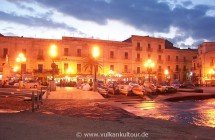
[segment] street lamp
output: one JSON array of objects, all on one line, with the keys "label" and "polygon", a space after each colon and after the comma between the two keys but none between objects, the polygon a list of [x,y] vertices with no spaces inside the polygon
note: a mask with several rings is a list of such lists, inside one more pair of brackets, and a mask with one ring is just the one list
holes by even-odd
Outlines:
[{"label": "street lamp", "polygon": [[[100,48],[96,46],[95,45],[92,49],[92,53],[91,51],[93,59],[96,61],[96,58],[97,60],[100,55]],[[96,91],[97,89],[97,75],[98,65],[94,65],[94,89],[92,90]]]},{"label": "street lamp", "polygon": [[211,75],[211,79],[212,81],[212,77],[215,73],[215,70],[214,69],[210,69],[209,72],[209,74]]},{"label": "street lamp", "polygon": [[22,65],[22,64],[26,62],[27,59],[26,58],[24,54],[23,53],[19,53],[17,59],[16,57],[16,62],[20,63],[20,68],[21,72],[20,70],[21,74],[21,81],[22,79],[23,72]]},{"label": "street lamp", "polygon": [[152,69],[155,65],[155,63],[150,59],[148,59],[145,64],[144,66],[148,69],[147,70],[149,78],[149,83],[150,81],[150,75],[152,71]]},{"label": "street lamp", "polygon": [[52,71],[52,79],[54,82],[54,77],[56,68],[56,64],[55,64],[54,60],[57,56],[58,52],[57,54],[57,46],[53,44],[54,45],[51,45],[49,50],[49,54],[52,60],[52,65],[51,63]]},{"label": "street lamp", "polygon": [[170,70],[166,69],[165,68],[164,73],[166,81],[168,80],[169,71]]}]

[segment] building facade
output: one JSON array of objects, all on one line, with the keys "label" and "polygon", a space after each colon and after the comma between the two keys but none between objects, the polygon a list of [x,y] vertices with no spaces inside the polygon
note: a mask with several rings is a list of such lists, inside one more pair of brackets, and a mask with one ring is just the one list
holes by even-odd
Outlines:
[{"label": "building facade", "polygon": [[[114,41],[72,37],[62,37],[62,39],[45,39],[31,38],[7,36],[0,36],[0,53],[1,57],[0,62],[2,65],[5,61],[6,56],[8,56],[8,62],[12,68],[18,67],[26,73],[30,73],[39,76],[46,76],[50,75],[52,60],[48,53],[49,49],[52,44],[56,45],[58,49],[58,55],[55,61],[59,70],[58,75],[59,77],[68,76],[78,76],[91,74],[89,70],[84,70],[83,66],[87,63],[83,60],[91,55],[91,48],[97,45],[100,49],[100,55],[98,59],[102,66],[102,68],[98,70],[98,75],[109,77],[114,76],[124,78],[130,78],[134,80],[140,79],[141,80],[146,80],[150,78],[159,82],[167,79],[172,81],[177,79],[181,81],[186,81],[192,68],[192,59],[198,54],[197,50],[187,49],[179,49],[173,46],[173,44],[167,40],[161,38],[157,38],[146,36],[138,36],[134,35],[123,41]],[[20,52],[24,53],[27,61],[24,63],[20,64],[15,61]],[[145,62],[150,59],[155,65],[150,71],[144,66]],[[168,70],[168,75],[163,74],[165,70]]]},{"label": "building facade", "polygon": [[198,56],[193,59],[192,69],[194,74],[194,80],[200,84],[211,84],[215,85],[215,42],[204,42],[198,46]]}]

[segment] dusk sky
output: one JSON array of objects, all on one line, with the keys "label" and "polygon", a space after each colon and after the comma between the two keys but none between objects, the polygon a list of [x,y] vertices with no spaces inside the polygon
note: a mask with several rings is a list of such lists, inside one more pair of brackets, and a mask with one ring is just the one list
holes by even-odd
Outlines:
[{"label": "dusk sky", "polygon": [[44,38],[56,38],[60,39],[63,36],[90,37],[108,40],[116,40],[121,41],[126,39],[133,35],[140,35],[144,36],[146,35],[165,38],[173,42],[176,47],[184,48],[191,47],[195,47],[203,41],[215,41],[215,0],[0,0],[0,33],[4,35]]}]

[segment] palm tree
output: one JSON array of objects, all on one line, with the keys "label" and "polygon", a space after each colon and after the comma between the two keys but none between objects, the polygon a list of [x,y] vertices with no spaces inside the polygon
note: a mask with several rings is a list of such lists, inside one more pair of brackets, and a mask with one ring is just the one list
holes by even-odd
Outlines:
[{"label": "palm tree", "polygon": [[96,91],[97,90],[97,86],[96,81],[97,83],[97,77],[96,79],[98,68],[100,68],[101,70],[102,66],[100,62],[98,62],[100,61],[92,57],[87,57],[83,59],[85,60],[83,61],[85,64],[83,67],[85,71],[89,69],[90,70],[90,74],[93,75],[93,70],[94,72],[94,89],[92,90]]}]

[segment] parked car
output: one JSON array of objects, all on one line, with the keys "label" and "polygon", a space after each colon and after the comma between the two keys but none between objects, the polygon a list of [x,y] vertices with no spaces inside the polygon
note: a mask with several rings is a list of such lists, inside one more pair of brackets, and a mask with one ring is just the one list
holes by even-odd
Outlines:
[{"label": "parked car", "polygon": [[177,80],[176,80],[172,82],[171,86],[173,86],[175,88],[179,88],[181,85],[181,83]]},{"label": "parked car", "polygon": [[40,85],[38,81],[30,80],[31,81],[27,81],[23,82],[23,88],[28,88],[26,89],[32,88],[36,88],[40,86],[38,85]]},{"label": "parked car", "polygon": [[132,93],[134,93],[134,94],[143,98],[147,93],[145,89],[144,90],[143,86],[137,85],[135,86],[133,86],[132,89]]},{"label": "parked car", "polygon": [[119,91],[122,95],[123,94],[127,96],[132,94],[132,87],[129,85],[123,84],[125,85],[119,85]]},{"label": "parked car", "polygon": [[156,87],[153,83],[147,82],[146,81],[143,85],[143,87],[147,93],[156,93],[157,92],[157,88]]},{"label": "parked car", "polygon": [[185,83],[181,85],[177,90],[183,92],[192,92],[203,93],[203,89],[196,87],[194,84],[190,83]]}]

